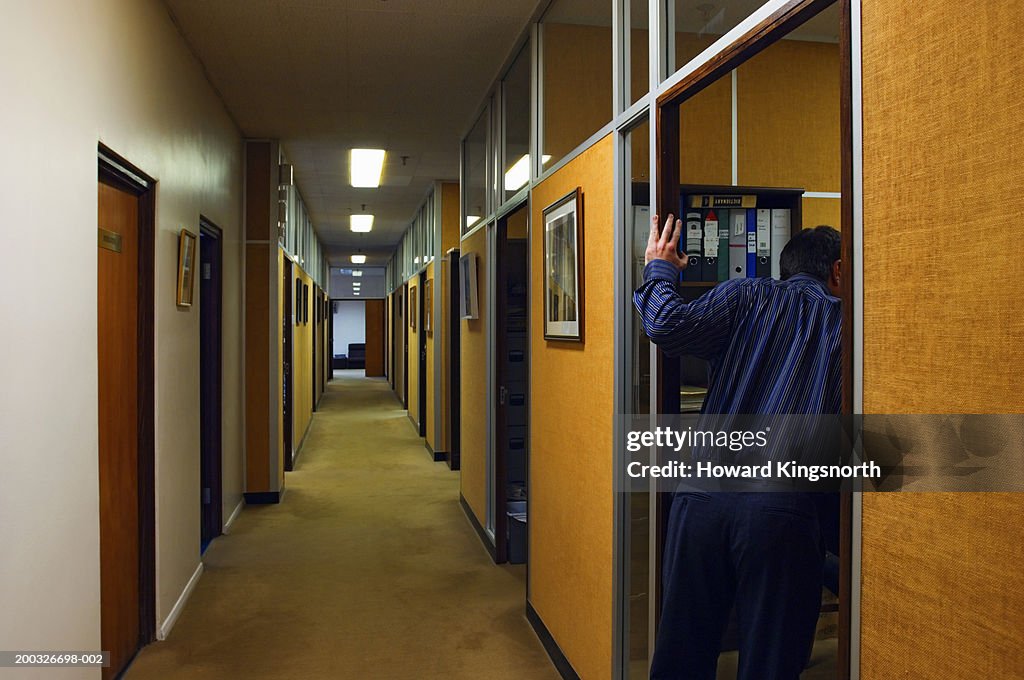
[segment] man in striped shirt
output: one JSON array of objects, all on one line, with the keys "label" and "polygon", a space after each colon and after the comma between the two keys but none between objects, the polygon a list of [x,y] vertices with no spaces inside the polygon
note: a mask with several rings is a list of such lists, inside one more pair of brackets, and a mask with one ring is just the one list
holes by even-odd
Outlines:
[{"label": "man in striped shirt", "polygon": [[[667,527],[662,579],[663,603],[651,674],[656,679],[714,680],[723,631],[735,605],[739,634],[739,680],[797,680],[808,659],[820,606],[824,549],[822,542],[823,508],[836,506],[835,495],[796,493],[705,493],[676,491]],[[689,259],[677,250],[683,223],[669,215],[665,229],[660,229],[657,215],[653,218],[642,285],[633,294],[647,336],[669,356],[692,355],[709,361],[709,385],[702,414],[838,414],[841,406],[840,234],[827,225],[801,231],[781,251],[781,281],[765,278],[732,279],[718,285],[694,301],[686,303],[675,289],[680,273]]]}]

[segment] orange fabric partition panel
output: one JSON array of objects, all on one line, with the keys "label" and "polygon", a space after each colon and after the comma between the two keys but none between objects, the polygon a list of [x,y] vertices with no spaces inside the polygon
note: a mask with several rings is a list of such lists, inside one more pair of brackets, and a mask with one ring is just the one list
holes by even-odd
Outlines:
[{"label": "orange fabric partition panel", "polygon": [[[1019,248],[1004,247],[1005,235],[1015,234],[1024,211],[1024,150],[1020,134],[1024,98],[1015,46],[1024,31],[1024,15],[1014,3],[940,0],[914,5],[912,10],[877,0],[863,0],[864,245],[864,411],[871,413],[1022,413],[1024,380],[1020,350],[1024,345],[1024,298],[1017,289],[1024,267]],[[865,494],[863,504],[862,679],[909,678],[1024,678],[1024,583],[1019,576],[1024,557],[1024,495],[994,494]]]},{"label": "orange fabric partition panel", "polygon": [[478,319],[462,319],[460,323],[461,333],[460,360],[460,420],[461,492],[481,526],[486,526],[486,462],[488,435],[486,427],[487,415],[487,376],[485,328],[488,311],[486,288],[487,275],[486,228],[481,228],[461,242],[462,255],[471,254],[476,256],[479,315]]},{"label": "orange fabric partition panel", "polygon": [[270,434],[270,364],[267,352],[270,346],[270,337],[268,320],[271,314],[269,302],[270,258],[268,244],[247,244],[245,274],[246,297],[245,332],[246,345],[245,362],[246,388],[245,412],[246,434],[245,492],[258,492],[270,490],[269,478]]},{"label": "orange fabric partition panel", "polygon": [[[293,263],[290,295],[294,301],[298,297],[303,301],[303,309],[294,309],[294,317],[299,318],[309,318],[306,322],[293,325],[292,348],[292,402],[293,422],[292,435],[294,452],[298,452],[311,422],[313,409],[312,383],[314,370],[312,364],[313,348],[314,306],[314,284],[310,276],[303,271],[297,264]],[[300,280],[304,286],[301,296],[297,296],[294,287]]]},{"label": "orange fabric partition panel", "polygon": [[365,301],[365,341],[366,345],[365,366],[365,376],[370,377],[379,377],[384,375],[384,329],[385,299],[373,299]]},{"label": "orange fabric partition panel", "polygon": [[[612,446],[613,394],[613,192],[613,137],[608,135],[535,188],[532,195],[531,290],[529,541],[529,600],[578,674],[587,679],[610,678],[612,653],[613,533]],[[578,186],[583,193],[585,342],[546,341],[543,336],[543,209]]]},{"label": "orange fabric partition panel", "polygon": [[781,40],[737,68],[738,174],[739,184],[749,186],[793,187],[818,192],[840,192],[841,149],[840,126],[840,79],[838,44],[795,40]]}]

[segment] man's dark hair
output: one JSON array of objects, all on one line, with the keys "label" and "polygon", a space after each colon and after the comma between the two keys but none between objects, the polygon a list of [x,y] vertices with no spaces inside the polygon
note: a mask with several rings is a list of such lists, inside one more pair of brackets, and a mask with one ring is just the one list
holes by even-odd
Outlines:
[{"label": "man's dark hair", "polygon": [[782,281],[798,274],[807,274],[827,283],[830,279],[833,263],[841,258],[840,233],[828,225],[820,225],[810,229],[804,229],[792,237],[783,249],[780,258],[780,273]]}]

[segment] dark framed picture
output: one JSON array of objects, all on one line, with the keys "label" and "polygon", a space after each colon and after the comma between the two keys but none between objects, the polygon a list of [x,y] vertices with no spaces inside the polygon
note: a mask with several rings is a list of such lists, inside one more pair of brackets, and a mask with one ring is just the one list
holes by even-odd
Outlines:
[{"label": "dark framed picture", "polygon": [[409,289],[409,303],[408,307],[409,311],[409,326],[411,330],[416,330],[416,317],[417,315],[416,310],[418,309],[416,305],[417,299],[417,288],[411,286]]},{"label": "dark framed picture", "polygon": [[197,262],[197,235],[185,229],[181,229],[179,236],[179,257],[177,279],[176,300],[177,306],[188,307],[192,306],[194,286],[194,272]]},{"label": "dark framed picture", "polygon": [[294,315],[295,325],[297,326],[302,324],[302,290],[303,284],[301,278],[295,278],[295,298]]},{"label": "dark framed picture", "polygon": [[428,336],[432,336],[433,324],[433,279],[427,279],[424,285],[424,294],[423,298],[424,306],[424,329]]},{"label": "dark framed picture", "polygon": [[476,252],[462,254],[459,261],[460,307],[460,319],[477,319],[479,314]]},{"label": "dark framed picture", "polygon": [[544,287],[544,338],[550,340],[583,341],[584,321],[583,226],[582,190],[578,187],[543,210],[543,265]]},{"label": "dark framed picture", "polygon": [[310,297],[308,284],[302,283],[303,298],[302,307],[303,319],[303,323],[308,325],[309,321],[309,299]]}]

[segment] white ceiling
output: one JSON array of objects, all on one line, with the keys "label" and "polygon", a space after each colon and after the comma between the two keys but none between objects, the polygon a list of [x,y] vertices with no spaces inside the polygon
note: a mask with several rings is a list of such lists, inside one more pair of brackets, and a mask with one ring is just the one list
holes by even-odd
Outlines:
[{"label": "white ceiling", "polygon": [[[366,248],[377,264],[398,240],[435,180],[458,179],[459,144],[492,82],[538,3],[533,0],[165,0],[176,23],[246,137],[279,139],[295,171],[296,183],[331,261],[341,265],[356,248]],[[355,189],[348,185],[348,150],[353,147],[384,148],[388,152],[380,189]],[[347,216],[363,211],[377,215],[371,234],[352,234]]]}]

